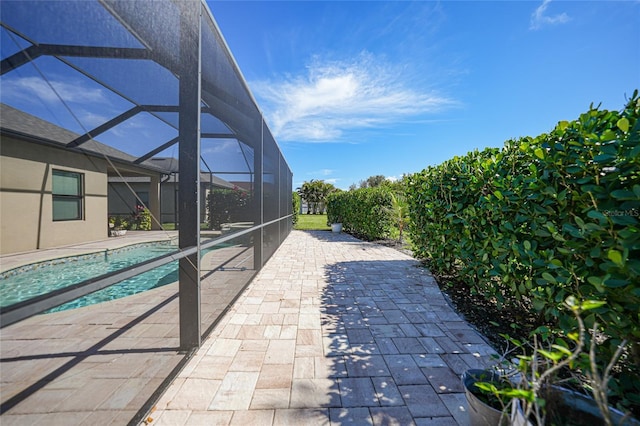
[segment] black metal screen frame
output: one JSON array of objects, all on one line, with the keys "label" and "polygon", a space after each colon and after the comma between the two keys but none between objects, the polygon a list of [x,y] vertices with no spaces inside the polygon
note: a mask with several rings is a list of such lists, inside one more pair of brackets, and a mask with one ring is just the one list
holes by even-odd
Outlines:
[{"label": "black metal screen frame", "polygon": [[[163,141],[145,154],[131,157],[130,165],[141,165],[155,155],[178,144],[180,166],[178,217],[180,221],[179,236],[179,252],[150,260],[119,271],[103,275],[0,309],[0,329],[57,306],[107,287],[175,260],[180,262],[180,349],[187,351],[200,346],[199,301],[200,270],[199,263],[200,251],[247,234],[253,238],[254,269],[258,272],[290,231],[292,174],[206,3],[200,0],[161,0],[154,2],[124,2],[113,0],[95,0],[90,7],[102,7],[111,15],[121,31],[128,32],[136,42],[128,46],[81,45],[76,42],[64,43],[64,36],[59,40],[37,40],[29,36],[29,22],[17,22],[3,9],[1,28],[32,44],[0,60],[0,75],[4,76],[40,58],[49,56],[131,103],[131,107],[64,143],[63,148],[78,153],[98,136],[146,112],[162,122],[178,130],[178,136]],[[250,182],[253,199],[250,227],[202,242],[200,234],[201,163],[213,174],[200,150],[200,138],[234,138],[239,145]],[[179,82],[178,104],[174,105],[154,105],[145,102],[111,84],[78,63],[73,58],[109,60],[139,60],[150,61],[169,71]],[[213,131],[201,127],[200,114],[209,114],[224,125]],[[171,14],[176,26],[163,26],[154,21],[162,13]],[[178,113],[177,126],[163,118],[162,113]],[[127,162],[120,157],[115,163],[108,152],[103,157],[116,167]],[[247,156],[242,144],[253,149],[253,159]],[[84,34],[74,34],[70,39],[83,38]],[[64,28],[70,35],[74,29]],[[26,141],[33,138],[26,134]]]}]

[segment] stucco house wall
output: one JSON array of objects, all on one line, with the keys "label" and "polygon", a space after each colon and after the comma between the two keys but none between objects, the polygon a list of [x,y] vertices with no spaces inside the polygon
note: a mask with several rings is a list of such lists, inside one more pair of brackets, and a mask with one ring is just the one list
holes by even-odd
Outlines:
[{"label": "stucco house wall", "polygon": [[[0,253],[5,254],[74,244],[108,238],[108,230],[106,226],[107,210],[107,166],[104,160],[41,145],[32,144],[3,135],[0,144],[0,229]],[[52,182],[52,173],[54,169],[81,173],[83,177],[83,216],[81,220],[53,221]]]},{"label": "stucco house wall", "polygon": [[[134,164],[135,157],[94,140],[87,141],[78,148],[67,148],[67,144],[76,139],[79,135],[0,102],[0,215],[0,255],[88,242],[108,238],[108,176],[117,174],[135,178],[146,177],[148,182],[145,187],[149,193],[151,213],[159,217],[159,181],[163,170],[150,163]],[[53,220],[53,170],[79,173],[82,177],[82,210],[80,220]]]}]

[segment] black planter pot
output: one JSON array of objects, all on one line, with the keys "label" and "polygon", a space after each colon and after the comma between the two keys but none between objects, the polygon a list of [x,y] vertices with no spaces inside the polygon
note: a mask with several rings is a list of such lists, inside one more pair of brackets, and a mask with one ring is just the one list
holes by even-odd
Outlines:
[{"label": "black planter pot", "polygon": [[[522,426],[530,426],[534,424],[526,420],[517,400],[513,404],[509,414],[505,413],[487,404],[474,394],[474,386],[476,382],[492,382],[498,383],[501,377],[495,372],[488,370],[473,369],[467,371],[463,374],[462,379],[468,404],[469,421],[471,426],[501,426],[505,425]],[[544,398],[549,401],[553,401],[554,411],[565,417],[561,419],[553,419],[553,411],[546,418],[555,424],[565,424],[567,420],[579,425],[605,425],[603,417],[592,397],[564,388],[553,386],[550,394]],[[627,417],[619,410],[609,407],[612,423],[617,426],[640,426],[640,421],[631,417]]]},{"label": "black planter pot", "polygon": [[[594,400],[591,396],[576,392],[572,390],[556,386],[552,386],[550,394],[544,398],[548,401],[554,401],[552,411],[547,413],[547,423],[560,424],[566,424],[570,422],[575,425],[605,425],[603,416]],[[624,413],[612,407],[609,407],[611,421],[614,426],[640,426],[640,422],[632,417],[625,416]],[[512,412],[512,426],[533,426],[532,422],[526,421],[520,404],[516,403]]]}]

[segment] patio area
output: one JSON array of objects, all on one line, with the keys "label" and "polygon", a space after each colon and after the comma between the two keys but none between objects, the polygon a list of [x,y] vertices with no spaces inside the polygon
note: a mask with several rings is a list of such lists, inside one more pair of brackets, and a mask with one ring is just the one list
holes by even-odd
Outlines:
[{"label": "patio area", "polygon": [[[2,330],[0,377],[2,386],[2,424],[137,424],[143,404],[158,400],[142,423],[157,425],[205,425],[220,424],[267,425],[304,424],[445,425],[468,424],[464,394],[459,377],[465,369],[485,366],[493,349],[446,303],[433,278],[414,259],[391,248],[361,241],[348,235],[319,231],[293,231],[225,315],[224,311],[238,290],[238,274],[253,274],[228,265],[229,250],[238,251],[237,262],[245,261],[246,249],[237,246],[215,251],[203,258],[202,307],[203,329],[217,317],[223,317],[190,360],[178,351],[178,295],[176,283],[132,296],[82,308],[32,317]],[[173,381],[165,379],[173,372],[181,371]]]},{"label": "patio area", "polygon": [[[1,425],[30,425],[34,424],[65,425],[83,424],[118,425],[133,424],[143,408],[170,379],[172,372],[179,370],[188,358],[179,348],[178,283],[173,283],[131,296],[80,308],[34,316],[2,329],[0,345],[0,373]],[[239,267],[251,263],[253,250],[239,244],[208,252],[201,260],[201,327],[205,331],[223,314],[233,299],[256,271]],[[0,262],[17,266],[37,261],[117,248],[124,245],[172,238],[176,233],[134,232],[124,237],[107,239],[93,243],[2,257]]]},{"label": "patio area", "polygon": [[412,258],[391,248],[360,241],[348,235],[317,231],[293,231],[163,395],[145,422],[154,425],[307,425],[345,425],[349,424],[398,425],[468,425],[464,391],[459,377],[467,368],[481,368],[489,362],[493,350],[445,301],[433,277]]}]

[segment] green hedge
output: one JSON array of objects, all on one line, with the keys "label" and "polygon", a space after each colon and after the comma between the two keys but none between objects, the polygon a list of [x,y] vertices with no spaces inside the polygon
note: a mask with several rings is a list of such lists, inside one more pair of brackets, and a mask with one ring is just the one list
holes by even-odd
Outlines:
[{"label": "green hedge", "polygon": [[252,221],[254,213],[251,207],[253,203],[253,199],[252,194],[237,188],[235,189],[215,189],[210,192],[207,197],[207,203],[208,223],[209,229],[219,230],[223,223]]},{"label": "green hedge", "polygon": [[301,204],[301,198],[299,194],[295,191],[293,192],[292,193],[292,210],[293,214],[292,219],[292,224],[295,226],[298,222],[298,218],[300,210]]},{"label": "green hedge", "polygon": [[389,188],[381,187],[377,187],[337,192],[329,195],[327,202],[327,216],[328,224],[335,223],[342,223],[344,231],[369,241],[388,238],[392,235],[394,225],[392,196]]},{"label": "green hedge", "polygon": [[458,157],[409,177],[407,191],[414,253],[428,260],[429,266],[437,273],[455,274],[469,285],[470,291],[508,306],[534,310],[540,313],[541,322],[555,323],[562,330],[572,329],[573,320],[558,307],[569,294],[584,299],[604,300],[608,303],[586,319],[588,323],[598,322],[607,341],[601,346],[605,358],[624,338],[633,343],[624,362],[630,376],[611,385],[618,394],[626,393],[627,403],[640,404],[640,257],[640,100],[636,91],[622,112],[591,109],[572,122],[561,121],[550,134],[507,141],[503,149],[488,149]]}]

